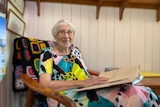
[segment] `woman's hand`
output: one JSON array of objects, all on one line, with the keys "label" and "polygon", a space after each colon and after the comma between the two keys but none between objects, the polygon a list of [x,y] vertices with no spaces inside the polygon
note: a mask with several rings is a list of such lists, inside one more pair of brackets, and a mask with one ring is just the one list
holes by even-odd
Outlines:
[{"label": "woman's hand", "polygon": [[100,77],[92,75],[91,76],[91,77],[84,81],[84,87],[86,87],[94,85],[102,84],[106,83],[109,79],[104,77]]}]

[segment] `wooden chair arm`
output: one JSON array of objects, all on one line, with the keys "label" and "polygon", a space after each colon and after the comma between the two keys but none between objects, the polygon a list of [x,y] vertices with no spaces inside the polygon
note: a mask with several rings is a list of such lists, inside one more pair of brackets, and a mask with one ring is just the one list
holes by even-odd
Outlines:
[{"label": "wooden chair arm", "polygon": [[96,71],[89,69],[87,70],[90,75],[95,75],[97,76],[101,73]]},{"label": "wooden chair arm", "polygon": [[76,105],[74,101],[68,97],[63,95],[59,93],[54,91],[53,89],[43,86],[38,82],[29,77],[27,74],[23,74],[22,72],[21,77],[22,81],[24,82],[27,87],[35,92],[37,92],[45,96],[52,98],[61,103],[65,106],[68,107],[76,107]]}]

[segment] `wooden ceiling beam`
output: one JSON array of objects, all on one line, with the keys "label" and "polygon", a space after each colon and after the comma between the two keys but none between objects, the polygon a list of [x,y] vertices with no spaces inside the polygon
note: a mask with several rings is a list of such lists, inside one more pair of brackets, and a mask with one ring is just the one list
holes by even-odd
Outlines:
[{"label": "wooden ceiling beam", "polygon": [[98,19],[99,18],[99,14],[100,8],[103,2],[103,0],[98,0],[96,8],[96,19]]},{"label": "wooden ceiling beam", "polygon": [[121,21],[123,17],[123,13],[126,6],[128,5],[129,1],[130,0],[123,0],[120,5],[119,10],[119,18]]},{"label": "wooden ceiling beam", "polygon": [[[64,3],[73,4],[77,4],[90,5],[97,5],[97,0],[41,0],[41,2],[49,2],[53,3],[51,2],[58,3]],[[27,0],[30,1],[38,1],[36,0]]]},{"label": "wooden ceiling beam", "polygon": [[[92,5],[96,6],[96,19],[100,18],[99,17],[100,9],[103,5],[104,6],[119,7],[119,20],[122,20],[123,18],[124,9],[127,8],[135,8],[150,9],[156,9],[157,11],[157,21],[160,21],[160,4],[159,0],[155,1],[150,1],[150,2],[143,0],[144,1],[138,0],[140,1],[136,0],[134,1],[136,2],[132,2],[135,0],[122,0],[121,2],[118,0],[110,1],[112,0],[27,0],[30,1],[36,1],[37,3],[37,13],[39,17],[40,15],[40,2],[53,2],[62,3],[77,4]],[[1,7],[3,6],[0,6],[0,10],[5,12],[5,10]]]},{"label": "wooden ceiling beam", "polygon": [[159,22],[160,20],[160,4],[157,9],[157,22]]},{"label": "wooden ceiling beam", "polygon": [[37,13],[39,17],[40,15],[40,0],[37,0]]}]

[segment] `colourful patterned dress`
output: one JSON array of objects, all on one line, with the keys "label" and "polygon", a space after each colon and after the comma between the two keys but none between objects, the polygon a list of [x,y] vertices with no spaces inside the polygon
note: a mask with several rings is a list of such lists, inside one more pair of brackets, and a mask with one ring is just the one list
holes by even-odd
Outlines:
[{"label": "colourful patterned dress", "polygon": [[[80,92],[75,92],[74,90],[76,89],[72,89],[60,92],[60,93],[65,95],[73,99],[78,107],[160,107],[160,100],[158,96],[148,87],[139,86],[135,86],[127,84],[120,86],[116,86],[108,88],[99,89]],[[84,80],[88,78],[90,76],[87,71],[87,67],[85,65],[80,53],[79,49],[73,46],[71,48],[71,52],[69,55],[63,56],[59,56],[55,54],[52,50],[52,48],[46,48],[46,49],[42,51],[40,59],[40,69],[39,76],[43,73],[47,73],[51,75],[52,76],[52,80]],[[50,98],[47,99],[49,107],[63,107],[63,105],[58,103],[58,102]]]}]

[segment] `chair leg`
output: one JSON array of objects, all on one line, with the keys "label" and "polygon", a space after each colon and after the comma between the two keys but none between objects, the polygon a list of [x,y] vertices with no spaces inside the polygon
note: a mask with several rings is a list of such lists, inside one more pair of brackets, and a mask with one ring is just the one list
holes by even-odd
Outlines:
[{"label": "chair leg", "polygon": [[32,107],[32,104],[34,96],[34,92],[30,89],[29,88],[27,97],[25,107]]}]

